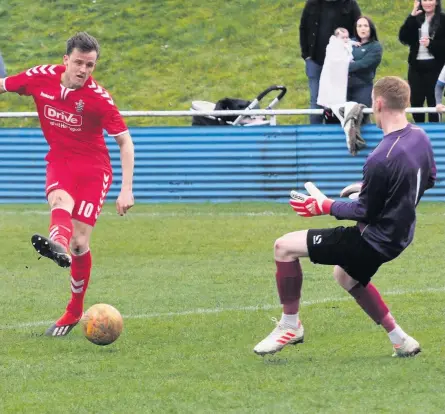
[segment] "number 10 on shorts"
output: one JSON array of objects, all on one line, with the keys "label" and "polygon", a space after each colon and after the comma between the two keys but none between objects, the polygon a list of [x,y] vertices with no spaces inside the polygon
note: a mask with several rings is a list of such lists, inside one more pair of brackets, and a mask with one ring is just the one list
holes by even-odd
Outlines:
[{"label": "number 10 on shorts", "polygon": [[93,203],[88,202],[88,204],[84,199],[81,203],[77,213],[79,216],[83,216],[82,215],[86,218],[92,217],[91,216],[93,212],[94,208],[94,207]]}]

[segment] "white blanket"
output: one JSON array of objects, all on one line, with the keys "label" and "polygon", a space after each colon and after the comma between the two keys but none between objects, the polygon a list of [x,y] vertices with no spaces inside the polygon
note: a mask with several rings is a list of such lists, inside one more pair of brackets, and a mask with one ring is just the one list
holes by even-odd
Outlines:
[{"label": "white blanket", "polygon": [[329,43],[326,49],[326,57],[323,66],[320,78],[319,91],[317,102],[318,105],[329,108],[332,108],[333,105],[344,104],[347,99],[347,89],[349,66],[351,55],[343,40],[331,35]]}]

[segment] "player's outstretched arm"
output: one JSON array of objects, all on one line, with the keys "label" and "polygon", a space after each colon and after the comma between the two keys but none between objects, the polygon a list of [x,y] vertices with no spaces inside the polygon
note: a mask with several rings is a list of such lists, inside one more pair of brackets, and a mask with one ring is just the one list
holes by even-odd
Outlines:
[{"label": "player's outstretched arm", "polygon": [[434,187],[437,179],[437,169],[436,164],[434,159],[432,163],[433,164],[431,169],[430,172],[427,185],[426,188],[426,190],[430,189]]},{"label": "player's outstretched arm", "polygon": [[351,202],[347,202],[337,201],[332,205],[331,214],[338,219],[345,219],[358,221],[367,223],[374,222],[380,215],[384,207],[388,192],[387,187],[387,183],[389,175],[386,168],[382,163],[367,161],[362,184],[360,188],[360,193],[358,198]]},{"label": "player's outstretched arm", "polygon": [[116,209],[118,214],[123,215],[134,205],[134,200],[132,188],[133,184],[134,164],[134,147],[132,139],[128,131],[121,134],[115,137],[116,141],[120,148],[121,163],[122,169],[122,178],[121,191],[116,201]]}]

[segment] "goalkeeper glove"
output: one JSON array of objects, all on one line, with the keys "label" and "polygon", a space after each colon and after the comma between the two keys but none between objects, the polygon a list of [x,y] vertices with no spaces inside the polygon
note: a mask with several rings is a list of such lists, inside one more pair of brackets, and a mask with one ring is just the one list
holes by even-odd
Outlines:
[{"label": "goalkeeper glove", "polygon": [[359,196],[361,190],[362,184],[361,182],[357,183],[351,184],[344,188],[340,193],[340,197],[348,197],[351,199],[357,199]]},{"label": "goalkeeper glove", "polygon": [[306,217],[311,217],[321,215],[330,214],[331,205],[332,205],[334,201],[328,198],[312,183],[309,182],[305,184],[305,189],[309,192],[310,196],[296,191],[290,191],[291,198],[290,203],[294,211],[301,216]]}]

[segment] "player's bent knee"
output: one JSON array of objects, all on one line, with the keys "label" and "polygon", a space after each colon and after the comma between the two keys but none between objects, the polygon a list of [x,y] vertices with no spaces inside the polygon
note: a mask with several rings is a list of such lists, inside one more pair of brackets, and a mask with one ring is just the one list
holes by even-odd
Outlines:
[{"label": "player's bent knee", "polygon": [[274,244],[274,253],[276,258],[280,258],[281,257],[286,256],[289,251],[286,240],[286,239],[282,237],[278,239],[277,239]]},{"label": "player's bent knee", "polygon": [[281,237],[275,241],[274,248],[274,255],[276,260],[281,261],[285,261],[294,260],[298,258],[295,250],[293,247],[290,239],[285,237]]},{"label": "player's bent knee", "polygon": [[73,218],[73,235],[71,239],[70,246],[71,252],[75,255],[80,255],[84,253],[89,250],[89,245],[90,237],[93,231],[93,227],[87,224]]},{"label": "player's bent knee", "polygon": [[59,189],[56,190],[52,191],[48,194],[48,202],[51,209],[60,208],[70,212],[71,213],[74,207],[74,200],[66,191]]},{"label": "player's bent knee", "polygon": [[346,291],[350,291],[353,287],[359,283],[358,281],[354,279],[346,273],[346,271],[339,266],[335,266],[334,269],[333,275],[338,284],[343,287]]},{"label": "player's bent knee", "polygon": [[296,232],[289,233],[279,238],[275,241],[274,248],[275,259],[285,261],[295,260],[301,257],[308,257],[307,236],[307,231],[298,231]]},{"label": "player's bent knee", "polygon": [[81,234],[79,235],[73,235],[70,242],[70,248],[71,252],[75,255],[80,255],[89,250],[89,237],[85,235]]}]

